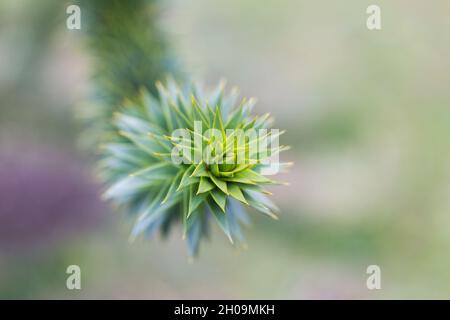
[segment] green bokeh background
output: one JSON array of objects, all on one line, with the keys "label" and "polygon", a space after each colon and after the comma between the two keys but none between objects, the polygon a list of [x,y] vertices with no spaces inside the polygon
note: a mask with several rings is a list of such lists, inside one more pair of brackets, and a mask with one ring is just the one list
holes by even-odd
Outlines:
[{"label": "green bokeh background", "polygon": [[[289,130],[280,141],[293,147],[283,158],[295,163],[291,171],[279,177],[291,185],[273,188],[274,199],[282,209],[280,220],[275,222],[253,213],[253,225],[246,231],[248,249],[232,248],[218,229],[214,230],[212,240],[202,246],[200,255],[193,263],[189,262],[179,229],[166,243],[160,240],[127,242],[130,225],[124,214],[110,209],[101,224],[40,245],[0,253],[0,298],[76,299],[89,298],[207,298],[288,299],[311,298],[450,298],[450,26],[448,1],[380,1],[245,0],[214,1],[202,0],[174,0],[161,3],[162,12],[159,23],[166,32],[175,54],[188,73],[212,85],[222,78],[239,87],[243,96],[258,97],[257,113],[271,112],[276,117],[276,127]],[[93,64],[82,43],[80,32],[65,29],[66,3],[53,1],[0,0],[0,153],[30,143],[38,150],[45,145],[66,153],[91,177],[92,159],[79,145],[80,126],[74,118],[77,106],[89,96]],[[366,7],[377,3],[382,9],[382,31],[369,31],[366,27]],[[65,269],[72,264],[80,265],[82,272],[82,290],[67,291]],[[366,289],[366,267],[373,264],[379,265],[382,273],[382,290]],[[18,212],[25,220],[27,212]]]}]

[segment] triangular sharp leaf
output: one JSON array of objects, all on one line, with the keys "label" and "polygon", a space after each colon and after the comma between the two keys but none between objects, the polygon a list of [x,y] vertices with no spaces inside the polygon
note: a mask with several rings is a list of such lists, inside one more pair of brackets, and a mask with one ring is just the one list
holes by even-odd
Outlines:
[{"label": "triangular sharp leaf", "polygon": [[265,205],[260,202],[253,197],[249,195],[248,191],[245,191],[244,189],[244,193],[248,202],[250,206],[263,213],[276,220],[278,220],[278,218],[274,212],[269,208]]},{"label": "triangular sharp leaf", "polygon": [[188,226],[187,235],[187,241],[190,257],[195,256],[198,252],[200,240],[202,235],[202,231],[203,227],[202,226],[203,222],[201,218],[202,217],[196,217],[200,214],[197,210],[192,218],[188,219],[193,221],[192,222],[190,226]]},{"label": "triangular sharp leaf", "polygon": [[191,177],[191,175],[194,169],[195,169],[195,165],[190,165],[185,171],[182,177],[179,185],[177,189],[177,191],[179,191],[185,187],[197,182],[199,182],[199,178],[197,177]]},{"label": "triangular sharp leaf", "polygon": [[203,193],[205,194],[197,195],[190,195],[189,204],[188,217],[187,217],[188,219],[194,210],[195,210],[205,201],[208,195],[207,193]]},{"label": "triangular sharp leaf", "polygon": [[177,174],[175,178],[172,182],[166,195],[162,202],[162,204],[163,204],[175,194],[177,186],[179,183],[183,172],[180,170],[178,174]]},{"label": "triangular sharp leaf", "polygon": [[247,179],[256,183],[269,183],[272,181],[271,180],[258,173],[255,172],[255,171],[248,169],[247,169],[236,174],[235,177],[238,178]]},{"label": "triangular sharp leaf", "polygon": [[211,182],[210,182],[209,178],[201,177],[197,193],[197,195],[203,193],[207,192],[215,188],[215,185]]},{"label": "triangular sharp leaf", "polygon": [[222,191],[216,188],[211,191],[210,192],[211,195],[213,199],[216,203],[222,210],[224,213],[225,211],[226,202],[227,196]]}]

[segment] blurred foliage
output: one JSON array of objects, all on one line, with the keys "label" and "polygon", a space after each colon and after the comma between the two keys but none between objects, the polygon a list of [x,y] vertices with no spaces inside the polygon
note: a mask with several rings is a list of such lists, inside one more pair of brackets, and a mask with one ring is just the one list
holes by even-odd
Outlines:
[{"label": "blurred foliage", "polygon": [[[289,148],[278,144],[278,138],[284,132],[271,132],[272,120],[269,115],[255,116],[252,112],[255,105],[253,99],[238,100],[235,90],[227,92],[223,83],[219,83],[212,91],[205,94],[203,87],[196,83],[181,87],[171,79],[166,85],[157,83],[158,97],[153,96],[143,90],[140,99],[132,103],[126,103],[114,116],[115,138],[102,146],[103,157],[100,161],[100,172],[108,187],[104,197],[125,208],[136,220],[131,235],[133,239],[141,235],[150,237],[159,231],[167,235],[175,222],[182,221],[183,233],[191,256],[197,255],[201,240],[209,237],[211,221],[219,225],[232,244],[242,242],[244,238],[240,225],[249,223],[244,204],[273,219],[277,219],[278,207],[266,196],[271,194],[265,189],[268,185],[281,184],[264,173],[273,163],[265,161]],[[183,152],[178,164],[173,159],[173,146]],[[181,136],[176,130],[186,130],[190,140]],[[278,166],[280,172],[291,164],[279,162]],[[191,133],[199,136],[199,144],[192,138]],[[219,131],[220,135],[211,134],[211,130]],[[264,142],[267,150],[260,150]],[[212,155],[204,151],[211,150]]]}]

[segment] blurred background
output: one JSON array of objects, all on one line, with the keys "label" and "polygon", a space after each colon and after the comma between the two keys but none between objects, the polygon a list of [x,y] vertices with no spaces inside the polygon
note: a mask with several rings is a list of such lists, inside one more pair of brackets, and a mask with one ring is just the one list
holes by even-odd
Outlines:
[{"label": "blurred background", "polygon": [[[252,226],[246,231],[248,250],[233,248],[218,229],[209,242],[202,245],[199,257],[190,264],[180,230],[164,242],[158,239],[130,244],[127,240],[131,224],[125,214],[98,200],[101,192],[94,170],[95,155],[85,148],[86,132],[78,119],[78,106],[92,100],[93,92],[102,92],[97,81],[102,55],[99,42],[110,31],[85,1],[25,0],[0,0],[0,298],[75,299],[85,298],[292,299],[450,298],[450,26],[448,1],[374,1],[348,0],[339,2],[303,0],[233,0],[223,1],[189,0],[151,1],[152,18],[147,22],[162,32],[167,51],[158,49],[158,60],[149,60],[153,69],[144,73],[150,82],[175,68],[166,58],[175,57],[180,71],[212,85],[223,78],[240,88],[242,95],[258,97],[256,113],[272,112],[276,119],[276,127],[288,130],[280,142],[293,146],[283,159],[296,163],[290,172],[280,177],[291,185],[273,188],[274,199],[283,211],[277,223],[254,213]],[[382,31],[366,30],[366,7],[375,3],[381,7]],[[66,29],[66,7],[74,2],[81,6],[82,30]],[[66,289],[66,266],[78,264],[82,271],[82,290]],[[381,290],[366,289],[366,267],[375,264],[381,267]],[[99,12],[108,13],[107,1],[97,0]],[[109,40],[127,52],[117,33]],[[110,53],[107,40],[101,48]]]}]

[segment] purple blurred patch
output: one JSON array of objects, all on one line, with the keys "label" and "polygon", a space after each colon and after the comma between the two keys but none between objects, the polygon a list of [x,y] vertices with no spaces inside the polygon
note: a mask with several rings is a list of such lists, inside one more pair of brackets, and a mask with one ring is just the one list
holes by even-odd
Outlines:
[{"label": "purple blurred patch", "polygon": [[98,187],[77,162],[67,155],[53,150],[47,150],[33,153],[24,148],[22,153],[14,152],[7,155],[0,153],[0,250],[21,249],[33,248],[38,245],[52,244],[58,241],[66,239],[69,235],[73,236],[89,229],[97,227],[103,219],[106,211],[98,196]]}]

